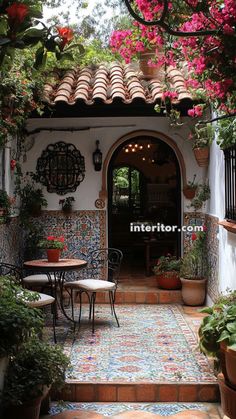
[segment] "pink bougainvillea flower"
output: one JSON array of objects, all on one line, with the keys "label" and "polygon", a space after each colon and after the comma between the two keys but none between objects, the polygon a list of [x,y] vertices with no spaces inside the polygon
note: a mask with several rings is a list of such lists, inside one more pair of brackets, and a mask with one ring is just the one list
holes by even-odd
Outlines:
[{"label": "pink bougainvillea flower", "polygon": [[29,8],[26,4],[22,3],[17,3],[15,2],[6,9],[10,26],[14,26],[17,24],[21,24],[25,19],[25,18],[29,13]]}]

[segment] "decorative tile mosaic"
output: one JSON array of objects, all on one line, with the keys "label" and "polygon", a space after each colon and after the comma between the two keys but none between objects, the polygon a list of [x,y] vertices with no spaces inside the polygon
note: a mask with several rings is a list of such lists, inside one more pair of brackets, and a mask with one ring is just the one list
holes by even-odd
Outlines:
[{"label": "decorative tile mosaic", "polygon": [[183,411],[190,410],[197,410],[207,412],[208,408],[208,405],[201,403],[113,403],[115,404],[107,403],[71,403],[66,402],[62,403],[57,403],[52,406],[50,411],[51,415],[55,415],[66,410],[71,410],[92,411],[105,416],[105,417],[109,417],[120,413],[127,412],[135,410],[147,412],[163,416],[167,416],[176,414]]},{"label": "decorative tile mosaic", "polygon": [[[207,214],[199,213],[185,213],[184,220],[184,225],[201,225],[205,224],[207,227],[207,246],[209,269],[208,283],[207,285],[208,289],[208,293],[212,300],[215,301],[219,295],[218,271],[219,253],[219,244],[217,236],[219,229],[218,223],[219,219],[216,217]],[[186,250],[190,246],[191,240],[191,232],[186,232],[184,236],[184,249]]]},{"label": "decorative tile mosaic", "polygon": [[57,236],[64,236],[68,249],[63,252],[63,257],[75,257],[82,258],[83,254],[87,254],[89,250],[106,247],[106,239],[105,235],[106,229],[106,224],[105,211],[95,210],[89,210],[87,211],[74,211],[71,215],[66,216],[60,211],[44,211],[41,217],[31,219],[33,223],[37,223],[37,226],[41,228],[45,235],[51,234]]},{"label": "decorative tile mosaic", "polygon": [[[205,214],[201,213],[190,213],[190,212],[184,214],[184,225],[187,226],[200,226],[205,224]],[[184,235],[184,251],[185,251],[190,247],[191,241],[191,237],[192,233],[190,232],[185,232]]]},{"label": "decorative tile mosaic", "polygon": [[11,221],[7,224],[0,224],[0,261],[13,264],[19,264],[19,257],[20,259],[19,253],[22,246],[21,240],[22,236],[20,228],[18,221],[18,218],[11,218]]},{"label": "decorative tile mosaic", "polygon": [[219,296],[219,281],[218,277],[219,265],[218,267],[219,261],[219,242],[218,237],[219,227],[218,223],[219,219],[216,217],[210,215],[206,215],[207,237],[207,242],[208,260],[210,268],[209,272],[208,283],[208,294],[214,302]]},{"label": "decorative tile mosaic", "polygon": [[91,331],[91,325],[88,321],[88,306],[83,306],[83,321],[79,330],[74,333],[69,330],[66,336],[65,319],[61,327],[56,329],[59,342],[63,344],[65,353],[70,357],[72,366],[67,378],[73,381],[97,383],[101,382],[111,383],[122,382],[126,383],[157,382],[169,382],[214,383],[216,379],[205,356],[199,352],[196,337],[187,322],[180,306],[174,305],[138,305],[124,305],[116,308],[121,327],[117,328],[115,320],[111,315],[110,306],[96,306],[96,322],[94,336]]}]

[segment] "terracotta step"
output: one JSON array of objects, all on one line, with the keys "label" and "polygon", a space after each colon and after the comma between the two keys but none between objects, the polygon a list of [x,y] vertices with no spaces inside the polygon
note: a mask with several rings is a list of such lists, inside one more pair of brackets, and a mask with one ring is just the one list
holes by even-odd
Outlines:
[{"label": "terracotta step", "polygon": [[113,384],[99,383],[94,384],[77,382],[72,380],[67,380],[67,384],[61,392],[52,395],[53,400],[66,400],[72,402],[212,402],[219,402],[219,388],[218,383],[197,383],[199,384],[179,383],[150,383],[146,384],[142,383],[117,383]]},{"label": "terracotta step", "polygon": [[[118,290],[116,294],[116,304],[168,304],[172,303],[183,304],[181,290],[170,290],[172,291],[166,290],[157,289],[153,290],[134,290],[130,291],[126,290]],[[96,303],[109,304],[109,297],[108,293],[98,292],[96,299]],[[87,303],[88,299],[87,296],[83,293],[82,301]],[[79,302],[78,298],[76,298],[76,302]]]}]

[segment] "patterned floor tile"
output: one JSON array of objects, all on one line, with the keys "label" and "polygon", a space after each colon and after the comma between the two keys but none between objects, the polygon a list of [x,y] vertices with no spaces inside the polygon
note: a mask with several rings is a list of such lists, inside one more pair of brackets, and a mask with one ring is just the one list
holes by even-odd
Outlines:
[{"label": "patterned floor tile", "polygon": [[116,307],[120,323],[120,328],[117,327],[114,318],[112,318],[109,306],[102,305],[96,307],[96,322],[94,335],[92,335],[91,326],[88,322],[88,308],[83,306],[83,322],[79,330],[74,333],[68,329],[68,323],[63,320],[57,330],[58,341],[63,344],[65,353],[71,358],[72,367],[68,373],[68,378],[79,382],[100,383],[106,382],[111,383],[123,382],[128,383],[172,382],[205,383],[215,383],[216,379],[206,358],[198,350],[196,336],[186,320],[185,314],[180,306],[174,305],[126,305]]},{"label": "patterned floor tile", "polygon": [[[185,412],[189,412],[189,417],[187,414],[185,418],[190,418],[190,411],[197,411],[207,413],[212,417],[214,417],[210,415],[215,415],[214,418],[220,417],[219,414],[218,405],[214,405],[206,403],[113,403],[115,404],[107,403],[55,403],[51,408],[51,412],[52,417],[57,414],[64,411],[68,410],[79,411],[83,411],[87,412],[92,411],[105,416],[106,417],[112,417],[119,414],[126,412],[130,412],[137,411],[147,412],[165,417]],[[143,417],[140,415],[140,419]]]}]

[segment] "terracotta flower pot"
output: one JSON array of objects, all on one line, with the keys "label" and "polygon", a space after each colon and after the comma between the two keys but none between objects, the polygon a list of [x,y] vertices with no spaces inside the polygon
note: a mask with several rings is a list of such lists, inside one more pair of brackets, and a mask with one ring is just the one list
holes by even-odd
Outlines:
[{"label": "terracotta flower pot", "polygon": [[233,389],[228,386],[223,378],[223,374],[219,374],[218,377],[218,381],[220,389],[221,401],[221,406],[224,413],[227,417],[232,418],[236,418],[236,390]]},{"label": "terracotta flower pot", "polygon": [[188,199],[193,199],[195,196],[197,187],[195,188],[187,186],[183,189],[184,196]]},{"label": "terracotta flower pot", "polygon": [[206,293],[206,279],[190,279],[180,278],[182,285],[182,296],[184,304],[191,306],[200,306],[204,304]]},{"label": "terracotta flower pot", "polygon": [[228,379],[231,387],[235,389],[236,391],[236,351],[233,350],[228,347],[227,348],[225,359],[226,370]]},{"label": "terracotta flower pot", "polygon": [[[155,61],[156,54],[155,50],[146,50],[140,54],[139,65],[140,69],[142,72],[145,79],[149,79],[156,78],[162,79],[164,75],[163,69],[159,67],[153,67],[147,64],[151,60]],[[159,58],[164,55],[160,51],[159,56]]]},{"label": "terracotta flower pot", "polygon": [[197,162],[200,167],[206,167],[208,166],[209,158],[209,147],[204,147],[202,148],[196,148],[193,150],[194,152],[195,157]]},{"label": "terracotta flower pot", "polygon": [[163,272],[160,274],[156,275],[157,279],[157,284],[159,288],[169,290],[173,290],[180,289],[181,287],[181,282],[178,273],[174,271],[171,271],[167,272]]},{"label": "terracotta flower pot", "polygon": [[60,255],[61,251],[61,249],[47,249],[47,256],[48,262],[59,262]]}]

